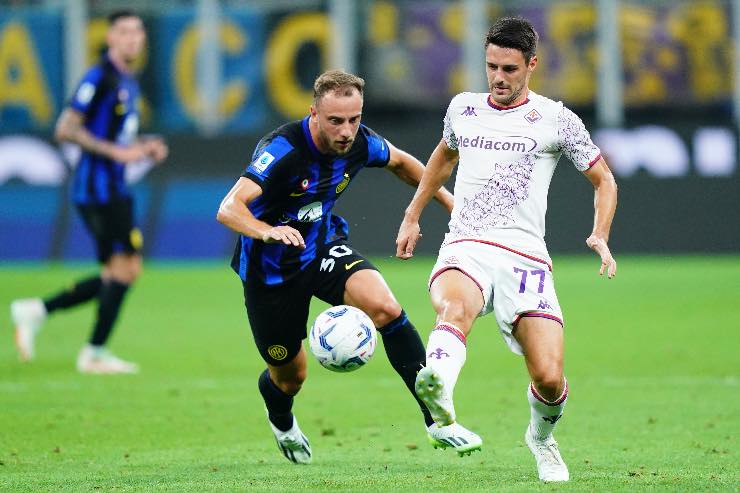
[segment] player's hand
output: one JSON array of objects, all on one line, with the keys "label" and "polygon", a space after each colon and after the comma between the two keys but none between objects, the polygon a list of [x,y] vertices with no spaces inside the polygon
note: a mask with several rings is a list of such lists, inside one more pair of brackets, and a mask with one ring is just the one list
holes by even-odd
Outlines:
[{"label": "player's hand", "polygon": [[598,254],[601,256],[601,266],[599,272],[602,276],[606,270],[609,280],[616,275],[617,268],[617,264],[611,253],[606,241],[601,237],[593,234],[586,239],[586,244]]},{"label": "player's hand", "polygon": [[266,231],[262,236],[262,240],[266,243],[278,243],[282,242],[282,244],[295,246],[301,248],[305,248],[305,242],[300,232],[297,230],[289,226],[276,226]]},{"label": "player's hand", "polygon": [[404,219],[400,227],[396,242],[397,249],[396,256],[401,259],[405,260],[409,259],[413,256],[413,252],[418,241],[423,236],[420,232],[420,227],[418,221]]},{"label": "player's hand", "polygon": [[146,148],[147,155],[156,163],[160,163],[166,159],[169,153],[169,149],[164,140],[158,137],[148,138],[142,141],[143,144]]}]

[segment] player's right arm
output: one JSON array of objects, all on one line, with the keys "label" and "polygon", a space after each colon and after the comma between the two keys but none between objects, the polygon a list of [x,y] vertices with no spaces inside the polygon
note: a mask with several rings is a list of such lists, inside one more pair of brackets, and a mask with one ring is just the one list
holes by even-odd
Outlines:
[{"label": "player's right arm", "polygon": [[459,159],[459,153],[457,149],[451,149],[443,138],[429,158],[419,185],[412,200],[406,209],[403,221],[400,226],[396,242],[397,248],[396,257],[406,260],[412,257],[415,246],[421,236],[419,222],[422,211],[440,189],[447,181]]},{"label": "player's right arm", "polygon": [[277,243],[281,242],[285,244],[305,248],[305,242],[300,232],[292,227],[283,225],[274,227],[267,223],[256,218],[249,209],[248,205],[262,195],[262,188],[251,179],[241,176],[221,202],[217,215],[218,221],[237,233],[269,243]]},{"label": "player's right arm", "polygon": [[121,146],[107,140],[98,138],[85,128],[84,124],[85,118],[84,114],[73,108],[67,107],[63,111],[57,121],[54,134],[55,139],[59,142],[71,142],[77,144],[86,151],[98,155],[123,163],[138,161],[148,157],[157,158],[161,156],[161,161],[166,156],[166,152],[161,148],[163,143],[156,140],[148,141],[138,141],[130,146]]}]

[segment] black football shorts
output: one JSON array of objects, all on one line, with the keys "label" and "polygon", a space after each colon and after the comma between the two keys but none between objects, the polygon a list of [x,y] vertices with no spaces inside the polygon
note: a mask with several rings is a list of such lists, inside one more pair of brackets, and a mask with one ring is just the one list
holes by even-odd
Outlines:
[{"label": "black football shorts", "polygon": [[131,198],[117,200],[106,204],[77,205],[78,210],[87,228],[95,241],[98,260],[102,263],[107,262],[113,254],[120,253],[132,254],[139,253],[143,245],[143,238],[139,229],[134,225],[133,210],[133,202]]},{"label": "black football shorts", "polygon": [[267,363],[274,366],[281,366],[291,361],[299,351],[303,340],[307,335],[307,324],[311,299],[314,296],[333,306],[343,304],[345,285],[349,277],[355,272],[365,269],[378,270],[373,264],[344,240],[339,240],[323,246],[312,263],[302,273],[283,283],[275,285],[267,285],[251,276],[243,284],[246,309],[254,339],[260,354]]}]

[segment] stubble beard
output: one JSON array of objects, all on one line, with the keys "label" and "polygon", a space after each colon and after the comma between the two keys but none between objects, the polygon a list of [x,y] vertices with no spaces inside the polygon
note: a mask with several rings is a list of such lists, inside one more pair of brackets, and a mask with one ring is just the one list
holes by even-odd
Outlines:
[{"label": "stubble beard", "polygon": [[349,144],[345,149],[341,149],[335,146],[335,145],[323,131],[320,131],[319,138],[323,146],[327,150],[326,153],[339,156],[347,154],[351,149],[354,142],[352,139]]}]

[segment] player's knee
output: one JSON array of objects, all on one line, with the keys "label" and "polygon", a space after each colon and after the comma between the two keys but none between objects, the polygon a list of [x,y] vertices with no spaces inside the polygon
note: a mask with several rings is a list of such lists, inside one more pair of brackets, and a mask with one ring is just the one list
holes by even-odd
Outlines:
[{"label": "player's knee", "polygon": [[467,326],[471,320],[475,318],[475,314],[463,299],[444,299],[436,309],[442,320],[460,326]]},{"label": "player's knee", "polygon": [[563,391],[564,381],[562,369],[556,365],[551,365],[534,369],[531,376],[535,387],[542,396],[549,400],[558,398]]},{"label": "player's knee", "polygon": [[376,327],[384,327],[400,316],[402,310],[400,304],[395,300],[389,297],[387,298],[374,301],[372,305],[368,307],[365,307],[365,311],[372,320]]}]

